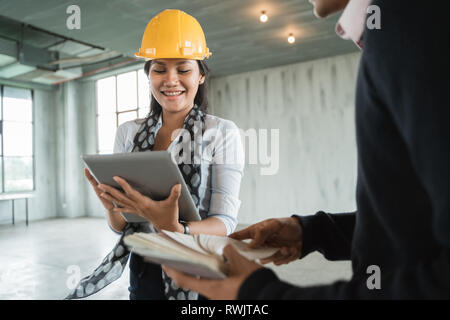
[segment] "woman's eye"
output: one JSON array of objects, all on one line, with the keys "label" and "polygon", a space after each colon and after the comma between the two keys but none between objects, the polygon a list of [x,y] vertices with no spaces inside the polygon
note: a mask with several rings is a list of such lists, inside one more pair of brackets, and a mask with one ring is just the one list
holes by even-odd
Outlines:
[{"label": "woman's eye", "polygon": [[160,74],[164,72],[164,70],[156,70],[154,69],[153,71]]},{"label": "woman's eye", "polygon": [[179,70],[179,72],[183,74],[188,72],[191,70]]}]

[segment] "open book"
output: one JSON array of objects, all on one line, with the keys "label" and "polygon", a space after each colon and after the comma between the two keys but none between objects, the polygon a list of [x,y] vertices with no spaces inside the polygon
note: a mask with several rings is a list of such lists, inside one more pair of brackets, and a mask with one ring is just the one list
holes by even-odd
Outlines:
[{"label": "open book", "polygon": [[238,251],[242,255],[251,260],[256,260],[265,258],[270,256],[276,252],[279,248],[263,248],[253,249],[249,248],[246,242],[233,239],[226,237],[202,234],[198,235],[187,235],[179,233],[163,230],[159,233],[136,233],[126,236],[124,239],[125,244],[135,253],[144,257],[144,260],[158,264],[162,264],[185,273],[206,278],[219,279],[225,278],[227,274],[227,265],[223,256],[223,249],[228,244],[232,244]]}]

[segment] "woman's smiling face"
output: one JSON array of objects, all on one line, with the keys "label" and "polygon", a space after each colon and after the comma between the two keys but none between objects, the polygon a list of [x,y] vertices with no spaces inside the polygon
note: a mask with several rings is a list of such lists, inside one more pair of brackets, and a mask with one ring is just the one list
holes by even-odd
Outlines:
[{"label": "woman's smiling face", "polygon": [[198,64],[196,60],[177,59],[158,59],[152,61],[149,71],[149,77],[152,94],[161,106],[164,111],[174,113],[189,109],[194,106],[194,100],[198,90],[199,85],[206,79],[200,72]]}]

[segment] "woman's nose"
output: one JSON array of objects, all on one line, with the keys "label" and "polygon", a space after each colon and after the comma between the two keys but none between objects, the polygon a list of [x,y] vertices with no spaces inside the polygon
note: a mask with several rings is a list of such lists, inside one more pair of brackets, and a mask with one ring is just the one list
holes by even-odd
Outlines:
[{"label": "woman's nose", "polygon": [[178,84],[179,79],[178,78],[178,73],[175,71],[168,71],[167,73],[166,71],[166,76],[164,80],[165,81],[165,85],[169,86],[173,86]]}]

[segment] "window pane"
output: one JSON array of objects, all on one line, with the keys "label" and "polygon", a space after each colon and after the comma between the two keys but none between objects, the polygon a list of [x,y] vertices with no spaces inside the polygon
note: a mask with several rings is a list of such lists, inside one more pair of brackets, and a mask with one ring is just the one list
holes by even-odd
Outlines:
[{"label": "window pane", "polygon": [[149,108],[142,108],[138,109],[138,117],[141,118],[145,118],[148,114],[150,110]]},{"label": "window pane", "polygon": [[3,167],[2,165],[3,161],[3,157],[0,157],[0,192],[1,192],[5,191],[1,188],[3,188],[3,182],[2,184],[3,178]]},{"label": "window pane", "polygon": [[4,156],[32,156],[32,145],[33,141],[32,130],[32,124],[30,123],[11,122],[3,121],[3,126]]},{"label": "window pane", "polygon": [[137,87],[136,70],[131,72],[125,73],[117,76],[117,79],[118,111],[124,111],[133,109],[137,109]]},{"label": "window pane", "polygon": [[6,120],[26,122],[32,122],[32,105],[31,92],[30,90],[15,88],[8,87],[4,87],[3,106],[3,119]]},{"label": "window pane", "polygon": [[148,108],[150,105],[150,98],[149,81],[143,70],[139,70],[138,73],[138,82],[139,104],[139,108]]},{"label": "window pane", "polygon": [[33,157],[4,157],[5,165],[5,192],[22,191],[28,191],[33,190]]},{"label": "window pane", "polygon": [[116,130],[116,114],[107,114],[105,115],[101,115],[97,117],[98,125],[98,150],[112,150],[113,148]]},{"label": "window pane", "polygon": [[115,76],[103,79],[97,81],[97,110],[98,114],[112,113],[116,112],[116,93]]},{"label": "window pane", "polygon": [[137,118],[137,112],[135,111],[129,111],[131,112],[127,112],[119,113],[118,116],[118,124],[119,126],[123,123],[127,121],[134,120]]}]

